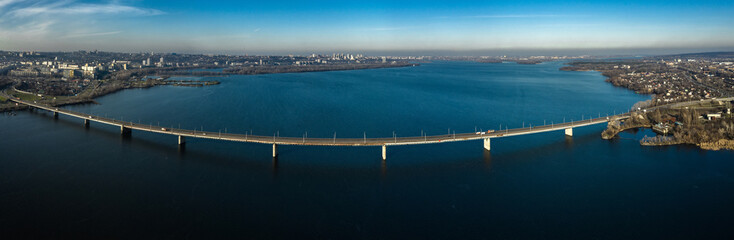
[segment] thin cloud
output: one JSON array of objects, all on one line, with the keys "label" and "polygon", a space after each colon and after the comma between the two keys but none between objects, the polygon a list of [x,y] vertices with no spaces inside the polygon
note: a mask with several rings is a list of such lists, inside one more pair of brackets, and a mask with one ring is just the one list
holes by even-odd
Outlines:
[{"label": "thin cloud", "polygon": [[534,26],[540,27],[559,28],[573,28],[590,27],[594,27],[605,26],[605,25],[597,23],[559,23],[555,24],[544,24],[536,25]]},{"label": "thin cloud", "polygon": [[22,42],[25,42],[36,39],[43,39],[47,34],[56,22],[52,20],[36,20],[29,22],[10,29],[4,29],[0,27],[0,38],[8,40],[12,38]]},{"label": "thin cloud", "polygon": [[113,35],[121,33],[123,31],[113,31],[111,32],[102,32],[86,33],[82,33],[72,34],[61,37],[59,38],[74,38],[89,37],[98,36]]},{"label": "thin cloud", "polygon": [[371,31],[394,31],[410,29],[411,28],[405,27],[379,27],[375,28],[368,28],[364,30]]},{"label": "thin cloud", "polygon": [[[98,23],[98,19],[106,19],[110,16],[118,17],[123,16],[149,16],[165,14],[165,12],[155,9],[145,8],[133,6],[126,3],[114,0],[94,3],[84,2],[80,0],[58,0],[54,1],[46,0],[0,0],[0,37],[5,46],[57,46],[61,42],[52,39],[77,39],[92,38],[122,33],[116,29],[111,29],[109,25]],[[71,45],[75,44],[77,40],[71,41],[66,40],[64,44]]]},{"label": "thin cloud", "polygon": [[51,27],[53,25],[57,22],[55,21],[51,20],[43,21],[39,21],[34,21],[18,26],[16,30],[19,30],[20,33],[35,34],[42,34],[47,32]]},{"label": "thin cloud", "polygon": [[530,15],[485,15],[469,16],[466,18],[552,18],[563,17],[567,17],[567,15],[563,15],[543,14],[534,14]]},{"label": "thin cloud", "polygon": [[581,17],[578,15],[569,15],[549,14],[509,14],[505,15],[480,15],[462,16],[448,17],[450,16],[437,17],[440,19],[453,19],[457,18],[472,19],[492,18],[497,19],[509,19],[516,18],[514,19],[527,18],[552,18],[575,17]]},{"label": "thin cloud", "polygon": [[6,6],[19,2],[24,1],[22,0],[0,0],[0,9]]},{"label": "thin cloud", "polygon": [[17,17],[28,17],[45,14],[52,14],[57,15],[62,14],[66,15],[85,14],[122,14],[145,15],[158,15],[165,14],[165,12],[155,9],[142,8],[117,4],[118,3],[100,4],[75,4],[72,2],[58,2],[60,3],[48,4],[37,4],[30,6],[15,9],[9,12],[10,15]]}]

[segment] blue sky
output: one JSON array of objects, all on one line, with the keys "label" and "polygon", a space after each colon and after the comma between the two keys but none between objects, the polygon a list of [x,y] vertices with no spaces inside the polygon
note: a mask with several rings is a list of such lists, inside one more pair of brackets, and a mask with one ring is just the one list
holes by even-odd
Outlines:
[{"label": "blue sky", "polygon": [[266,1],[232,1],[210,0],[206,1],[134,0],[101,1],[61,0],[0,0],[0,50],[98,50],[133,52],[171,52],[257,54],[297,54],[342,52],[386,54],[457,53],[465,55],[528,53],[634,53],[709,50],[734,50],[734,1],[452,1]]}]

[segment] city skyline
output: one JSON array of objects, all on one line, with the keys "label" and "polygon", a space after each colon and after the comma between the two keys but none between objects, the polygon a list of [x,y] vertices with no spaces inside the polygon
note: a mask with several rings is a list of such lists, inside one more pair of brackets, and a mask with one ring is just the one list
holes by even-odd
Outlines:
[{"label": "city skyline", "polygon": [[734,21],[730,13],[734,8],[734,2],[708,1],[592,2],[531,1],[517,2],[475,2],[403,1],[398,3],[387,1],[357,2],[324,1],[307,3],[294,1],[264,2],[210,1],[206,2],[142,1],[48,1],[0,0],[0,49],[20,51],[65,51],[98,49],[103,51],[253,54],[298,54],[346,52],[388,55],[558,54],[652,54],[681,52],[734,50],[734,29],[727,24]]}]

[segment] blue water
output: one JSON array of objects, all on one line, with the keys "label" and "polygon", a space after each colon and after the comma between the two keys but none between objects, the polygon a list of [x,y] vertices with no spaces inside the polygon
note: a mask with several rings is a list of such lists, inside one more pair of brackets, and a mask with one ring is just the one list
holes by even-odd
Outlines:
[{"label": "blue water", "polygon": [[[575,129],[573,138],[554,132],[492,140],[492,152],[484,152],[481,141],[388,147],[387,162],[382,162],[379,148],[281,146],[278,161],[271,159],[271,146],[189,139],[185,150],[178,149],[175,137],[133,131],[131,138],[121,138],[118,128],[94,123],[86,130],[80,120],[62,116],[56,121],[46,112],[21,112],[16,116],[0,115],[0,235],[30,238],[86,237],[103,238],[422,238],[550,238],[609,239],[632,238],[732,238],[730,215],[734,214],[734,151],[703,151],[691,146],[641,147],[637,141],[650,131],[624,132],[619,139],[609,141],[600,139],[603,124]],[[636,102],[650,98],[607,84],[598,72],[560,72],[561,61],[534,65],[439,62],[408,68],[201,78],[222,81],[220,85],[198,88],[170,86],[121,91],[98,99],[99,105],[67,106],[73,110],[160,126],[168,126],[265,135],[324,137],[364,137],[414,136],[504,128],[574,120],[624,111]]]}]

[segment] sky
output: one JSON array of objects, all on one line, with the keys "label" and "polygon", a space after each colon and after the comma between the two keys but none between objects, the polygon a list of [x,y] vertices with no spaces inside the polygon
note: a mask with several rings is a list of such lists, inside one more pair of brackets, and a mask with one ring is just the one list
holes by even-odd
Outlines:
[{"label": "sky", "polygon": [[152,52],[254,54],[299,54],[345,52],[372,55],[514,55],[648,54],[704,51],[734,51],[734,1],[622,1],[463,1],[403,0],[338,1],[242,0],[238,1],[134,0],[91,1],[81,0],[0,0],[0,50],[23,51],[60,51],[95,50],[125,52]]}]

